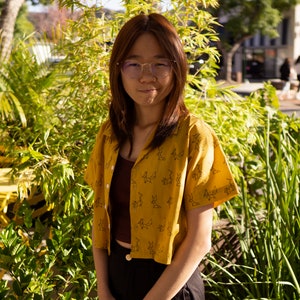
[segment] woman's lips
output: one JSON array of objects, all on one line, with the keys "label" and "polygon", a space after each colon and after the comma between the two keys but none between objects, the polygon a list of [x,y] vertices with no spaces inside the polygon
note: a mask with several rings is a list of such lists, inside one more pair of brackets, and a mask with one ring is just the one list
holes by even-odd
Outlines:
[{"label": "woman's lips", "polygon": [[156,89],[152,88],[150,89],[143,89],[139,90],[139,92],[146,93],[151,93],[157,91]]}]

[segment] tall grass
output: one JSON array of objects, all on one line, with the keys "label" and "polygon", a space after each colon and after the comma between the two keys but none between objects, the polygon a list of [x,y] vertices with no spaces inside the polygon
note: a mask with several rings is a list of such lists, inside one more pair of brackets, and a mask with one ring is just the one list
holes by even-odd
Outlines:
[{"label": "tall grass", "polygon": [[264,121],[264,125],[257,128],[256,139],[252,147],[252,155],[244,158],[243,175],[240,180],[241,196],[241,211],[237,210],[234,203],[226,203],[224,210],[228,221],[226,225],[216,230],[214,251],[208,258],[209,262],[204,271],[208,285],[208,299],[300,299],[300,227],[299,204],[300,164],[299,144],[300,140],[300,119],[286,116],[266,107]]}]

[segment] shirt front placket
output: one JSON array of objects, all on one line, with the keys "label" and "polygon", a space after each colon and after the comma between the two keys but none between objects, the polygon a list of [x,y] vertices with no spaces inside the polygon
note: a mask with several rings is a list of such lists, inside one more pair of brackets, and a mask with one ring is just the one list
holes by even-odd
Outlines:
[{"label": "shirt front placket", "polygon": [[107,236],[109,247],[110,249],[111,221],[111,211],[109,198],[110,192],[111,183],[119,151],[117,148],[117,143],[112,141],[112,140],[109,136],[107,141],[106,142],[104,150],[104,207],[107,212],[108,218],[107,222],[108,224],[108,231]]}]

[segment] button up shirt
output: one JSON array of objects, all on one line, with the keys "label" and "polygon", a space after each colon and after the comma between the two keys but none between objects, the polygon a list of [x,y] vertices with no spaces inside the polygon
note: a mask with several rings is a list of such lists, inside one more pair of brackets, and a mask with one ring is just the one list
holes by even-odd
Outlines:
[{"label": "button up shirt", "polygon": [[[186,211],[213,203],[214,207],[237,195],[237,187],[217,137],[212,129],[203,121],[192,115],[188,115],[180,120],[175,130],[164,142],[160,147],[153,149],[146,147],[142,150],[133,167],[131,173],[130,197],[131,239],[131,258],[149,258],[164,264],[170,264],[174,253],[186,234],[187,227],[186,218]],[[110,254],[110,225],[109,200],[110,185],[118,155],[118,144],[109,121],[106,121],[101,127],[97,136],[95,145],[90,158],[84,178],[94,191],[93,243],[94,247],[107,249]]]}]

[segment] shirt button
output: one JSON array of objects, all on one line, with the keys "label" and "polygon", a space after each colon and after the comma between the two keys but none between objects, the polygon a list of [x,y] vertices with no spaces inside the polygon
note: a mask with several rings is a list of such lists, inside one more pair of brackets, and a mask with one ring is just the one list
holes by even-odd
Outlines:
[{"label": "shirt button", "polygon": [[131,255],[129,254],[128,253],[125,257],[125,258],[127,261],[131,261],[132,259]]},{"label": "shirt button", "polygon": [[106,187],[108,190],[110,185],[108,183],[107,185],[106,183]]},{"label": "shirt button", "polygon": [[112,172],[113,171],[115,166],[113,164],[111,167]]}]

